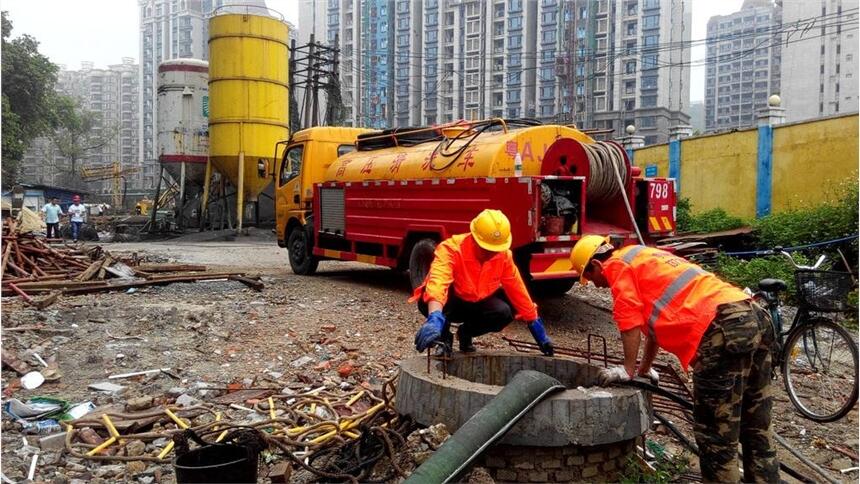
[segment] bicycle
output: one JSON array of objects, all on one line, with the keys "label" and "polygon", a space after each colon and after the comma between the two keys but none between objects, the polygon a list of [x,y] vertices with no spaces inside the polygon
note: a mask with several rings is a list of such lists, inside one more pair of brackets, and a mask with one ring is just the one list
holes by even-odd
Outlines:
[{"label": "bicycle", "polygon": [[779,293],[788,287],[784,280],[766,279],[759,282],[759,290],[753,297],[770,313],[776,337],[773,352],[774,378],[777,370],[781,370],[786,390],[791,402],[799,412],[809,419],[819,422],[832,422],[845,416],[858,400],[858,347],[850,333],[833,319],[833,315],[856,310],[847,303],[847,296],[855,284],[850,273],[819,270],[827,256],[822,255],[813,266],[798,265],[789,253],[777,247],[773,252],[786,256],[795,268],[795,282],[799,305],[789,328],[784,331],[779,298]]}]

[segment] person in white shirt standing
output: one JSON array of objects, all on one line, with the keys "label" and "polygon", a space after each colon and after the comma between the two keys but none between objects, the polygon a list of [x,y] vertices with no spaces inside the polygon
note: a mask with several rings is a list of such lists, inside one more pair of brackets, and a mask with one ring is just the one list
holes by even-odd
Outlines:
[{"label": "person in white shirt standing", "polygon": [[64,214],[61,207],[58,203],[58,199],[55,197],[40,210],[43,212],[46,225],[46,236],[48,239],[53,238],[60,238],[59,229],[59,225],[60,215]]},{"label": "person in white shirt standing", "polygon": [[68,213],[70,217],[73,241],[77,243],[80,232],[80,230],[84,222],[84,218],[86,213],[86,208],[81,202],[81,197],[78,195],[74,195],[72,199],[74,203],[68,207]]}]

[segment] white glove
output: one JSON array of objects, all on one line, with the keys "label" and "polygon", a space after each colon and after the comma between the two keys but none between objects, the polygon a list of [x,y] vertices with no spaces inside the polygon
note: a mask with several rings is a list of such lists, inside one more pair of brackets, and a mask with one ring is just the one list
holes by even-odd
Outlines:
[{"label": "white glove", "polygon": [[601,369],[598,375],[598,384],[605,387],[617,382],[626,381],[631,379],[626,369],[622,366],[616,366],[609,368]]},{"label": "white glove", "polygon": [[639,378],[647,378],[650,382],[654,386],[658,385],[659,381],[659,373],[652,367],[643,375],[638,375]]}]

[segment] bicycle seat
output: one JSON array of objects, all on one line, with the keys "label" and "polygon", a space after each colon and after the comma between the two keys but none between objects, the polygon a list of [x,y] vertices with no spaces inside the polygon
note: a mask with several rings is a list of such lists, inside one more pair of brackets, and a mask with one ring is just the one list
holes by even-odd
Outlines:
[{"label": "bicycle seat", "polygon": [[778,279],[767,278],[762,280],[758,283],[759,289],[766,292],[774,292],[783,291],[787,289],[787,285],[784,280]]}]

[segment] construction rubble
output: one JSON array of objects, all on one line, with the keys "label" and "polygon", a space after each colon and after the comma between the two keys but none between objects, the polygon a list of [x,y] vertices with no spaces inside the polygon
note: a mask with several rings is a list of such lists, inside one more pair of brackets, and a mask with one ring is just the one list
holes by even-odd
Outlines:
[{"label": "construction rubble", "polygon": [[2,296],[19,296],[27,303],[40,309],[50,306],[61,296],[76,295],[110,291],[134,291],[141,287],[174,283],[227,279],[239,282],[257,290],[262,290],[262,283],[247,277],[242,272],[209,272],[205,266],[184,264],[158,264],[146,263],[135,254],[128,258],[113,256],[97,245],[84,245],[51,244],[43,237],[19,231],[15,220],[6,218],[3,225]]}]

